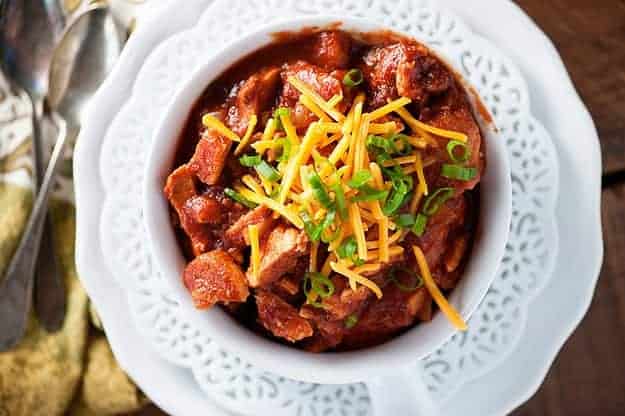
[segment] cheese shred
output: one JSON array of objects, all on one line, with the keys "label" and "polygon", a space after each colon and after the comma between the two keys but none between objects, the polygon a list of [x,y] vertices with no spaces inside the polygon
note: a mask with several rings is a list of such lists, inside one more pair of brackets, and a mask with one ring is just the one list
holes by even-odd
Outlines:
[{"label": "cheese shred", "polygon": [[229,139],[236,142],[240,142],[241,138],[235,133],[222,123],[219,119],[214,116],[210,114],[205,114],[202,118],[202,124],[206,127],[212,129],[216,131],[220,134]]},{"label": "cheese shred", "polygon": [[454,307],[449,303],[440,290],[432,277],[425,257],[421,249],[417,246],[413,246],[413,250],[423,278],[424,284],[426,288],[440,309],[446,316],[455,328],[462,331],[466,331],[468,328],[466,323],[462,317]]},{"label": "cheese shred", "polygon": [[251,248],[251,258],[252,274],[257,282],[259,278],[260,262],[260,250],[259,233],[259,229],[257,224],[253,224],[248,226],[248,235]]}]

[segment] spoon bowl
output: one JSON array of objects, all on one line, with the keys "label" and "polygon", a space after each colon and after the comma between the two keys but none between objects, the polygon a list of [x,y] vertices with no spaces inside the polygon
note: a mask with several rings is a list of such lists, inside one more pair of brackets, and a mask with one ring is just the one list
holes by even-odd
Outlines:
[{"label": "spoon bowl", "polygon": [[55,111],[68,123],[69,127],[78,127],[80,123],[82,110],[108,74],[121,53],[122,43],[120,34],[107,7],[100,5],[94,5],[72,23],[64,35],[53,56],[50,67],[49,82],[49,88],[47,102],[51,110]]}]

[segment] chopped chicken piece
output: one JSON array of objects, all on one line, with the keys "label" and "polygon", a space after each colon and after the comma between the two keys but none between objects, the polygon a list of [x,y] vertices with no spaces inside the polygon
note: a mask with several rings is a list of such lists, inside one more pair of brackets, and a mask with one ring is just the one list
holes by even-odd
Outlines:
[{"label": "chopped chicken piece", "polygon": [[307,320],[299,316],[297,309],[274,294],[264,290],[257,290],[255,296],[258,312],[258,319],[261,324],[274,335],[292,342],[296,342],[313,335],[313,328]]},{"label": "chopped chicken piece", "polygon": [[[283,87],[279,101],[279,106],[291,108],[292,112],[291,116],[294,125],[300,132],[305,130],[311,122],[318,120],[317,116],[307,109],[303,104],[299,102],[300,92],[288,82],[288,77],[293,76],[307,84],[311,89],[320,95],[323,99],[328,100],[334,96],[344,94],[342,86],[342,81],[346,71],[342,70],[328,71],[304,61],[299,61],[293,64],[288,64],[284,65],[282,73]],[[347,97],[338,106],[339,110],[344,110],[343,104],[352,100]]]},{"label": "chopped chicken piece", "polygon": [[260,205],[247,213],[240,218],[231,226],[225,231],[225,237],[231,245],[238,247],[243,247],[248,244],[248,227],[254,224],[258,225],[260,239],[262,240],[264,235],[267,233],[275,221],[272,215],[273,213],[270,209],[263,205]]},{"label": "chopped chicken piece", "polygon": [[217,303],[244,302],[249,295],[249,291],[244,273],[229,254],[220,249],[199,255],[186,266],[183,275],[183,282],[190,292],[195,305],[199,309],[209,308]]},{"label": "chopped chicken piece", "polygon": [[431,56],[424,46],[411,43],[398,42],[390,45],[373,47],[363,56],[363,62],[361,66],[371,98],[370,107],[375,108],[385,105],[388,100],[392,100],[401,96],[410,98],[419,105],[423,104],[431,94],[440,94],[453,85],[453,79],[449,72],[435,57]]},{"label": "chopped chicken piece", "polygon": [[279,84],[280,78],[280,70],[276,67],[270,67],[262,70],[252,75],[242,84],[238,90],[234,104],[229,110],[226,122],[231,129],[241,137],[245,134],[251,116],[256,115],[260,118],[261,111],[268,109],[274,102]]},{"label": "chopped chicken piece", "polygon": [[204,183],[208,185],[213,185],[218,183],[227,159],[228,154],[232,145],[232,141],[211,130],[205,130],[196,147],[195,152],[189,164],[191,171]]},{"label": "chopped chicken piece", "polygon": [[192,220],[200,224],[219,224],[222,220],[222,212],[223,206],[219,201],[209,195],[197,195],[188,199],[184,205],[184,211]]},{"label": "chopped chicken piece", "polygon": [[208,227],[197,220],[197,214],[193,209],[189,207],[189,202],[197,198],[197,191],[193,174],[187,165],[182,165],[168,176],[164,190],[165,195],[170,202],[177,214],[181,227],[189,237],[193,253],[197,255],[207,251],[212,242],[211,236]]},{"label": "chopped chicken piece", "polygon": [[312,57],[317,64],[325,68],[334,69],[338,68],[343,69],[347,68],[349,64],[351,47],[351,39],[346,33],[337,31],[329,31],[319,33],[314,45]]},{"label": "chopped chicken piece", "polygon": [[250,266],[247,273],[249,285],[254,288],[270,284],[294,269],[297,265],[299,257],[308,252],[308,238],[303,232],[291,227],[280,225],[271,231],[265,240],[261,243],[260,252],[261,258],[258,276],[254,276]]}]

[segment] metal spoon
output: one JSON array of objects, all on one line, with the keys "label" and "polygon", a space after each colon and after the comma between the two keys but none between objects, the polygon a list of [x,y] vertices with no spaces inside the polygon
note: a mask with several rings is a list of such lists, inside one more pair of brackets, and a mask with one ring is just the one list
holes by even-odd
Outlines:
[{"label": "metal spoon", "polygon": [[[61,5],[57,0],[7,0],[0,3],[1,8],[0,13],[0,52],[4,71],[14,84],[25,91],[31,101],[32,109],[33,177],[35,192],[43,178],[44,171],[43,160],[43,142],[40,129],[44,98],[48,90],[48,78],[49,66],[55,46],[65,27],[65,20]],[[62,322],[65,299],[65,292],[62,279],[54,253],[52,227],[49,217],[44,226],[44,232],[39,242],[41,256],[30,256],[28,262],[37,262],[37,286],[48,294],[35,302],[40,321],[45,328],[52,331],[59,328]],[[48,310],[50,301],[62,306],[56,315],[43,313],[41,309]]]},{"label": "metal spoon", "polygon": [[[55,176],[62,160],[63,151],[70,138],[76,135],[80,127],[82,109],[109,72],[121,52],[122,40],[107,6],[100,3],[88,7],[69,27],[65,33],[54,54],[50,69],[50,86],[48,101],[51,112],[50,116],[59,128],[59,134],[24,233],[15,257],[23,255],[36,256],[38,250],[37,241],[41,234],[45,216],[46,207]],[[0,291],[0,350],[5,350],[17,344],[24,332],[27,321],[32,285],[29,281],[31,265],[25,265],[24,271],[12,264]]]}]

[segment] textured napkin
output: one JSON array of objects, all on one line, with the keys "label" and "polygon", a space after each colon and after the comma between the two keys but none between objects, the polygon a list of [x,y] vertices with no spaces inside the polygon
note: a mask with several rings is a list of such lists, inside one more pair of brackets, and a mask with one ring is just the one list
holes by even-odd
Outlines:
[{"label": "textured napkin", "polygon": [[[103,415],[124,413],[139,409],[148,401],[116,363],[93,308],[77,278],[74,257],[75,215],[73,200],[71,151],[67,151],[50,206],[55,238],[55,253],[68,290],[67,314],[62,329],[54,334],[48,333],[38,324],[35,315],[31,316],[25,338],[14,350],[0,353],[0,416],[41,415],[50,416],[67,414],[74,415]],[[30,105],[11,92],[7,82],[0,73],[0,276],[2,276],[16,248],[32,204],[32,171]],[[125,25],[134,25],[135,17],[144,5],[142,0],[118,0],[112,2],[115,14]],[[82,0],[64,0],[69,14],[80,6]],[[44,137],[55,138],[53,127],[44,124]],[[47,145],[50,150],[53,144],[51,139]]]}]

